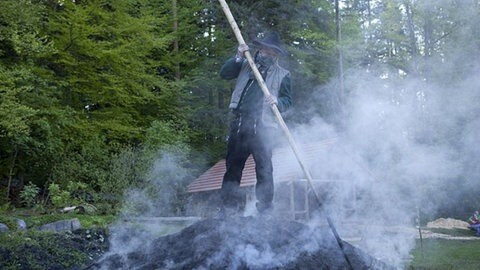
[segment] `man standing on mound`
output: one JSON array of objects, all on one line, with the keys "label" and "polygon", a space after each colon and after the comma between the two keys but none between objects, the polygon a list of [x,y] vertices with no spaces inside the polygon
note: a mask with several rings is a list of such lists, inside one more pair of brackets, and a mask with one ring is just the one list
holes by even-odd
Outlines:
[{"label": "man standing on mound", "polygon": [[280,56],[286,55],[277,32],[268,33],[262,40],[257,39],[253,41],[254,46],[259,48],[255,54],[255,62],[270,92],[270,96],[265,97],[244,54],[250,48],[246,45],[239,45],[236,57],[227,60],[220,72],[221,77],[226,80],[237,79],[229,107],[231,111],[231,118],[226,160],[226,170],[221,191],[222,204],[222,212],[237,213],[243,210],[245,203],[245,196],[241,192],[239,187],[244,166],[248,156],[252,153],[255,163],[255,169],[257,180],[255,189],[257,201],[256,206],[258,212],[263,213],[271,211],[274,192],[272,157],[272,145],[277,127],[274,116],[270,107],[275,103],[280,112],[285,112],[292,104],[292,94],[290,76],[290,72],[279,65],[278,61]]}]

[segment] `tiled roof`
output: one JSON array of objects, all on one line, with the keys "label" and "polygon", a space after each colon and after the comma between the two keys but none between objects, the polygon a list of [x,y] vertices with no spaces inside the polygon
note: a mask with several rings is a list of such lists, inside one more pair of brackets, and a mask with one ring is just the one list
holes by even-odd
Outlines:
[{"label": "tiled roof", "polygon": [[[274,181],[279,182],[286,181],[297,178],[304,178],[303,173],[295,157],[293,152],[289,146],[281,148],[274,149],[272,155]],[[222,159],[192,182],[192,183],[188,185],[187,190],[189,193],[204,191],[216,190],[221,188],[224,174],[226,169],[225,166],[225,159]],[[338,140],[336,138],[332,138],[320,141],[304,144],[299,144],[300,152],[304,160],[307,165],[319,155],[325,154],[330,147]],[[256,181],[255,165],[252,156],[249,156],[246,162],[243,172],[240,186],[243,187],[251,186],[255,185]]]}]

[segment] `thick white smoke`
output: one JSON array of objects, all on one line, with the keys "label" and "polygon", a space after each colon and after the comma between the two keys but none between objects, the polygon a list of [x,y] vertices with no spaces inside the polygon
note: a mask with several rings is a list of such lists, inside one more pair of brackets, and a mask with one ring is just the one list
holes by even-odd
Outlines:
[{"label": "thick white smoke", "polygon": [[[183,199],[179,196],[184,196],[188,179],[188,170],[185,166],[187,151],[181,147],[171,146],[167,146],[157,154],[146,177],[141,184],[132,185],[137,187],[126,191],[123,208],[120,213],[117,222],[110,227],[110,249],[107,255],[116,254],[126,259],[129,253],[149,250],[149,247],[155,238],[165,234],[175,232],[182,228],[182,223],[170,224],[168,221],[164,222],[158,218],[178,216],[184,203]],[[193,220],[186,220],[183,226],[195,221]]]},{"label": "thick white smoke", "polygon": [[[431,217],[450,205],[458,205],[458,199],[480,187],[477,180],[479,176],[478,162],[479,150],[478,146],[480,122],[478,118],[480,110],[478,104],[480,100],[480,69],[477,63],[455,61],[468,58],[460,50],[450,55],[449,64],[435,66],[435,75],[428,79],[401,74],[394,70],[378,72],[373,67],[368,70],[349,70],[345,78],[345,86],[348,92],[345,108],[345,116],[342,129],[335,134],[338,142],[328,151],[321,154],[309,164],[314,179],[338,181],[339,190],[335,188],[333,196],[326,206],[336,223],[337,229],[368,253],[401,268],[409,257],[409,253],[414,246],[415,230],[407,230],[416,226],[417,209]],[[319,131],[331,131],[332,127],[319,120],[315,120],[305,126],[297,128],[295,132],[296,140],[302,142],[317,141],[325,136]],[[456,81],[445,81],[441,74],[453,74]],[[354,210],[344,202],[349,200],[354,204]],[[457,64],[465,72],[458,74]],[[352,198],[352,188],[357,194]],[[313,222],[323,222],[321,217]],[[472,209],[479,206],[471,205]]]}]

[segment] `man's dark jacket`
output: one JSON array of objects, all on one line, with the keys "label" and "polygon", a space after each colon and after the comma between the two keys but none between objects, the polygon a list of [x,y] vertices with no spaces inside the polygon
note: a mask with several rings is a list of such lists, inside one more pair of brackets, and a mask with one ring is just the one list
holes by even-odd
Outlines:
[{"label": "man's dark jacket", "polygon": [[[244,113],[261,113],[261,118],[266,126],[276,126],[273,114],[268,103],[264,103],[264,95],[258,83],[254,77],[251,68],[246,60],[236,62],[236,58],[230,58],[223,66],[220,72],[220,76],[224,79],[228,80],[237,78],[236,85],[232,94],[231,101],[229,107],[230,109]],[[264,75],[265,82],[271,94],[277,97],[277,106],[280,112],[286,111],[292,105],[290,72],[279,65],[277,60],[273,65],[269,67]],[[251,84],[246,93],[245,94],[246,86]],[[263,110],[261,112],[255,111],[259,109]],[[257,102],[259,104],[249,104]]]}]

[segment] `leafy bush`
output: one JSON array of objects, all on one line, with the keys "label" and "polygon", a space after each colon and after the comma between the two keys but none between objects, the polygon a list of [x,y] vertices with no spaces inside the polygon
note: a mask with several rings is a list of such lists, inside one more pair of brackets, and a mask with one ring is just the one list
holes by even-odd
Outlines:
[{"label": "leafy bush", "polygon": [[102,194],[100,200],[116,204],[122,200],[125,190],[132,188],[139,187],[143,181],[148,170],[150,162],[141,148],[127,147],[113,156],[110,165],[109,174],[104,178],[98,181]]},{"label": "leafy bush", "polygon": [[65,151],[67,154],[58,158],[59,159],[52,171],[52,181],[60,185],[62,189],[68,190],[68,186],[70,182],[83,183],[87,184],[87,186],[94,187],[98,186],[98,182],[104,180],[108,174],[108,167],[110,160],[109,146],[105,144],[102,138],[98,137],[91,138],[86,138],[71,145]]},{"label": "leafy bush", "polygon": [[147,130],[144,144],[140,147],[126,147],[112,157],[109,173],[106,178],[98,181],[105,201],[109,198],[111,203],[115,205],[121,202],[124,197],[126,191],[131,191],[124,207],[129,213],[138,212],[143,213],[148,212],[153,202],[157,207],[161,206],[163,210],[156,213],[167,212],[179,212],[184,201],[185,188],[186,164],[190,150],[186,143],[188,139],[185,125],[166,121],[154,121]]},{"label": "leafy bush", "polygon": [[88,202],[93,202],[93,197],[92,192],[87,184],[82,182],[74,181],[69,181],[67,185],[66,189],[70,194],[72,198],[72,203],[77,204],[84,204]]},{"label": "leafy bush", "polygon": [[20,197],[23,203],[28,207],[32,207],[35,203],[35,201],[40,191],[40,188],[36,186],[36,185],[30,182],[29,183],[29,184],[25,186],[24,187],[20,193]]},{"label": "leafy bush", "polygon": [[52,204],[56,207],[64,207],[70,204],[71,202],[71,193],[65,190],[61,190],[58,184],[54,183],[51,183],[48,188]]}]

